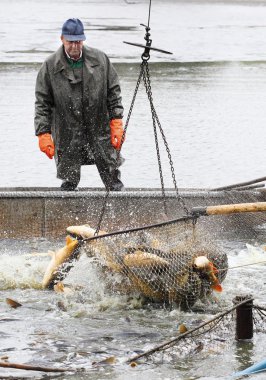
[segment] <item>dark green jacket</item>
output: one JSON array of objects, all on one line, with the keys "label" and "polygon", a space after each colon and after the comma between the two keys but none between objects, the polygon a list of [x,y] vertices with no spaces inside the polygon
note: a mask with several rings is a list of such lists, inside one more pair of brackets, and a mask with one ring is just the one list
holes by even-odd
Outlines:
[{"label": "dark green jacket", "polygon": [[[123,107],[121,101],[121,94],[118,76],[108,57],[102,51],[84,46],[82,56],[84,61],[81,73],[75,77],[75,71],[69,66],[62,45],[56,52],[49,56],[43,64],[37,76],[35,93],[36,97],[35,108],[35,129],[36,135],[47,132],[52,134],[55,145],[55,158],[57,166],[57,174],[59,178],[65,178],[72,165],[91,164],[100,161],[105,166],[111,169],[115,166],[116,152],[110,142],[110,128],[109,124],[111,119],[123,117]],[[87,153],[84,162],[84,149]]]}]

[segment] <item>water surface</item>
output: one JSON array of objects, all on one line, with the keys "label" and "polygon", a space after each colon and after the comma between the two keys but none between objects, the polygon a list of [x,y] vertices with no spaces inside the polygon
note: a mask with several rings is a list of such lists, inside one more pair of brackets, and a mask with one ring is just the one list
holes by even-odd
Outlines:
[{"label": "water surface", "polygon": [[[2,239],[0,250],[0,357],[8,356],[10,362],[79,368],[87,368],[85,373],[50,376],[40,373],[0,369],[0,378],[71,379],[198,379],[205,380],[230,378],[232,373],[263,359],[265,341],[263,333],[256,335],[252,341],[242,345],[232,341],[227,349],[217,344],[215,352],[207,347],[200,353],[184,360],[165,357],[158,361],[152,360],[135,368],[128,367],[123,361],[134,353],[144,350],[177,334],[177,326],[182,323],[192,326],[211,317],[213,313],[231,306],[234,295],[252,293],[258,304],[265,304],[264,265],[260,264],[230,270],[224,284],[224,292],[218,296],[218,302],[211,303],[200,310],[187,312],[142,304],[138,298],[107,294],[102,276],[84,256],[71,272],[67,281],[72,290],[70,294],[59,294],[39,289],[41,281],[49,256],[24,256],[36,252],[46,252],[60,247],[65,242],[47,240],[15,241]],[[149,62],[154,103],[171,150],[178,187],[217,187],[265,176],[266,106],[266,1],[173,1],[153,0],[150,24],[153,46],[174,52],[168,56],[154,51]],[[0,186],[59,186],[60,182],[55,176],[55,164],[39,151],[33,127],[35,81],[38,69],[45,58],[60,46],[60,27],[68,17],[79,17],[84,21],[88,44],[103,50],[109,55],[120,76],[125,112],[127,116],[138,76],[142,49],[126,45],[123,41],[143,43],[144,29],[139,23],[147,23],[148,1],[140,0],[93,1],[77,0],[1,0],[0,27],[0,118],[1,144]],[[121,173],[126,187],[160,187],[151,116],[143,84],[139,90],[122,153],[126,159]],[[264,260],[265,252],[261,248],[265,242],[265,234],[261,239],[221,241],[228,254],[230,267]],[[94,167],[82,169],[81,186],[103,186]],[[168,158],[160,142],[166,186],[172,186]],[[114,355],[119,359],[116,366],[93,367],[91,363]],[[10,309],[5,300],[8,296],[24,305],[17,309]],[[255,378],[263,379],[263,373]]]},{"label": "water surface", "polygon": [[[265,81],[266,31],[265,25],[266,13],[265,1],[158,1],[153,1],[150,22],[153,46],[173,52],[173,56],[152,51],[150,66],[154,104],[172,153],[178,185],[184,187],[216,187],[264,176],[266,111],[264,105]],[[125,113],[127,117],[139,71],[142,49],[124,44],[123,41],[144,43],[144,29],[139,23],[147,23],[149,2],[144,0],[128,1],[75,1],[75,7],[72,1],[2,0],[0,44],[0,88],[3,95],[0,100],[0,127],[2,131],[2,156],[0,170],[1,186],[60,186],[60,180],[56,179],[55,164],[39,151],[33,125],[35,79],[40,65],[46,57],[60,46],[60,29],[64,19],[75,16],[84,20],[88,44],[104,50],[115,64],[120,75]],[[150,110],[144,88],[140,87],[123,151],[126,161],[122,170],[122,177],[126,187],[154,187],[160,185]],[[95,168],[83,167],[81,186],[103,186]],[[161,142],[166,185],[172,186],[168,160]]]}]

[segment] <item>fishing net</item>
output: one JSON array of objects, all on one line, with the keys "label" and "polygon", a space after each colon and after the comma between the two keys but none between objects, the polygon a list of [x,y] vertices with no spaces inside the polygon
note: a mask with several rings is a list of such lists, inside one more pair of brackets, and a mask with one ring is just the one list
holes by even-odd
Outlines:
[{"label": "fishing net", "polygon": [[[87,254],[97,258],[102,267],[122,275],[121,290],[131,292],[136,290],[149,299],[170,304],[174,303],[183,308],[190,308],[198,300],[203,298],[213,290],[221,291],[221,283],[226,276],[228,265],[226,253],[219,247],[214,244],[214,240],[207,237],[206,230],[203,235],[195,230],[195,217],[191,216],[187,205],[179,193],[176,180],[174,168],[169,146],[154,105],[151,87],[150,73],[148,64],[150,49],[150,28],[146,26],[146,34],[145,39],[147,43],[140,67],[140,71],[124,130],[122,138],[123,143],[141,80],[143,80],[151,112],[156,151],[161,184],[164,216],[169,218],[171,207],[167,204],[160,151],[159,136],[162,141],[169,160],[175,195],[174,201],[186,216],[172,221],[150,225],[143,225],[139,228],[108,234],[104,236],[99,235],[100,227],[105,216],[110,189],[107,191],[97,227],[95,233],[96,237],[85,242]],[[117,163],[119,160],[120,148],[117,153]],[[131,215],[125,207],[125,215]],[[158,204],[155,213],[158,209]]]},{"label": "fishing net", "polygon": [[[237,213],[225,215],[216,215],[199,220],[200,225],[203,223],[208,224],[207,228],[211,228],[211,231],[213,239],[224,239],[238,241],[245,240],[260,242],[264,243],[266,235],[266,211],[262,212],[251,212]],[[206,203],[214,205],[217,204],[239,204],[265,202],[266,198],[266,188],[260,189],[255,189],[239,190],[235,189],[220,191],[210,191],[209,194],[210,198],[206,199]],[[212,195],[217,194],[217,198],[213,198]]]},{"label": "fishing net", "polygon": [[[172,304],[185,308],[191,307],[198,299],[202,299],[224,280],[228,266],[226,254],[211,241],[206,234],[202,235],[195,227],[194,218],[190,217],[179,218],[179,219],[134,229],[102,235],[82,240],[87,255],[95,257],[97,261],[107,272],[122,274],[122,279],[119,285],[113,281],[110,285],[110,289],[126,293],[139,292],[150,300]],[[197,257],[207,258],[208,267],[199,267],[194,264]]]},{"label": "fishing net", "polygon": [[[180,359],[188,359],[198,354],[205,356],[220,354],[232,347],[232,343],[238,340],[237,331],[241,324],[245,335],[245,330],[249,329],[255,334],[265,334],[266,330],[266,310],[264,306],[252,305],[252,300],[247,297],[243,297],[245,300],[241,302],[234,301],[234,306],[227,310],[221,313],[191,329],[187,329],[185,325],[182,325],[182,329],[177,336],[135,356],[129,359],[128,362],[140,361],[140,359],[151,360],[156,362],[161,361],[166,361]],[[244,311],[248,308],[251,318],[249,326],[243,326],[243,315],[239,318],[240,309],[244,307]],[[247,342],[243,338],[238,341]]]},{"label": "fishing net", "polygon": [[[151,48],[150,29],[147,25],[145,34],[146,46],[142,58],[139,75],[126,121],[120,147],[117,152],[116,169],[118,169],[121,147],[124,141],[137,94],[141,81],[143,81],[150,107],[162,194],[163,210],[159,210],[159,204],[155,205],[152,214],[157,216],[163,213],[164,217],[168,218],[172,211],[171,206],[178,207],[186,216],[181,218],[151,225],[144,225],[145,210],[141,210],[141,227],[101,235],[100,229],[108,208],[107,201],[109,197],[110,186],[107,190],[99,217],[98,223],[93,238],[87,239],[83,236],[81,241],[88,255],[96,258],[98,262],[107,272],[118,273],[123,276],[118,287],[115,281],[111,282],[109,288],[118,288],[122,291],[129,293],[137,291],[147,298],[156,301],[172,304],[176,304],[182,308],[190,308],[198,300],[203,298],[213,290],[221,291],[221,283],[226,276],[228,265],[226,253],[214,243],[214,237],[209,238],[205,230],[203,234],[200,228],[195,229],[195,223],[196,217],[189,213],[188,206],[180,195],[178,190],[172,158],[169,146],[154,105],[151,84],[150,72],[148,63]],[[169,161],[175,196],[171,199],[172,204],[168,205],[164,182],[160,150],[159,137],[162,141]],[[122,207],[123,213],[131,221],[135,213],[131,212],[126,206]]]},{"label": "fishing net", "polygon": [[[99,236],[100,229],[106,210],[110,189],[107,190],[104,202],[95,233],[95,239],[86,240],[85,246],[87,254],[96,258],[103,268],[122,275],[122,280],[120,284],[120,289],[125,292],[137,291],[149,299],[170,304],[174,303],[183,308],[189,308],[199,299],[205,296],[213,288],[220,289],[220,282],[226,277],[227,263],[226,255],[210,243],[198,238],[195,233],[194,224],[195,218],[189,217],[189,213],[184,201],[178,191],[171,154],[166,138],[154,106],[151,88],[150,75],[148,63],[150,50],[150,28],[146,26],[146,36],[147,46],[142,58],[139,75],[123,133],[122,139],[123,143],[140,83],[143,79],[148,99],[150,105],[157,158],[161,184],[164,214],[165,216],[169,215],[169,208],[166,201],[166,194],[163,176],[158,135],[162,138],[168,157],[172,176],[176,199],[186,213],[186,217],[178,220],[166,222],[119,232]],[[198,257],[204,257],[203,264],[197,265],[194,260]],[[117,152],[117,166],[119,159],[121,147]]]},{"label": "fishing net", "polygon": [[[177,338],[165,343],[160,347],[156,347],[145,355],[142,356],[146,358],[156,362],[160,361],[163,362],[179,359],[188,359],[200,354],[202,357],[221,353],[230,348],[235,339],[235,318],[234,311],[224,316],[215,318],[205,324],[189,331],[185,335],[180,334]],[[138,358],[134,358],[131,360],[138,360]]]},{"label": "fishing net", "polygon": [[253,320],[255,328],[255,332],[260,333],[266,333],[266,308],[258,305],[254,305],[253,310]]}]

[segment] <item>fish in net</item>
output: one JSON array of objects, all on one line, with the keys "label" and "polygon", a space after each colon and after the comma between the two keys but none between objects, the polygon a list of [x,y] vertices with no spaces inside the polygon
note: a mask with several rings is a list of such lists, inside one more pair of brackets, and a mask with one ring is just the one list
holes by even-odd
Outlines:
[{"label": "fish in net", "polygon": [[[160,223],[131,229],[107,233],[103,231],[96,230],[87,225],[67,227],[67,232],[77,238],[78,244],[72,249],[60,249],[60,267],[56,266],[57,260],[57,254],[54,255],[54,264],[49,266],[49,271],[46,275],[45,287],[52,288],[54,284],[64,278],[76,259],[80,256],[82,246],[88,256],[94,257],[104,270],[122,275],[120,291],[127,293],[137,291],[147,298],[154,301],[176,304],[182,308],[191,308],[197,300],[201,299],[211,294],[213,290],[222,291],[221,284],[227,274],[228,266],[227,256],[224,250],[215,243],[212,231],[206,232],[206,228],[195,227],[199,215],[220,216],[236,213],[259,214],[266,211],[266,202],[257,202],[255,203],[242,203],[193,208],[191,214],[181,218]],[[66,258],[65,262],[61,257],[65,251]],[[109,283],[110,289],[118,288]]]},{"label": "fish in net", "polygon": [[167,304],[175,304],[182,308],[191,308],[197,300],[202,299],[208,295],[214,290],[221,291],[221,282],[225,279],[228,267],[227,255],[204,234],[196,232],[193,218],[183,218],[176,220],[125,231],[107,234],[103,233],[93,238],[94,230],[88,226],[71,226],[66,229],[68,233],[82,239],[82,245],[87,255],[95,257],[102,268],[110,272],[121,274],[123,279],[119,290],[128,293],[137,291],[148,299],[157,302],[163,302]]}]

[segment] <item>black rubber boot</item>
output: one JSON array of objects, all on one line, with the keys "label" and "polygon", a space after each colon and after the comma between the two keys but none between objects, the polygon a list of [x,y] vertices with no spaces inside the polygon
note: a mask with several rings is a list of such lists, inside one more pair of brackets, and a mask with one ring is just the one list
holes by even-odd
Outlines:
[{"label": "black rubber boot", "polygon": [[115,183],[113,183],[110,189],[112,191],[124,191],[125,189],[123,184],[120,180]]},{"label": "black rubber boot", "polygon": [[118,169],[110,173],[110,170],[99,170],[99,173],[104,184],[106,189],[108,189],[111,191],[124,191],[125,189],[123,184],[120,178],[121,175],[119,170]]},{"label": "black rubber boot", "polygon": [[61,185],[61,190],[64,191],[74,191],[77,187],[77,183],[72,182],[64,180]]}]

